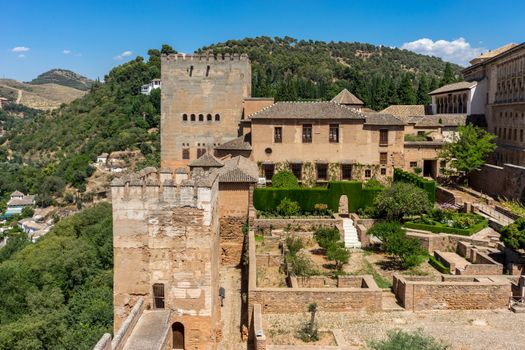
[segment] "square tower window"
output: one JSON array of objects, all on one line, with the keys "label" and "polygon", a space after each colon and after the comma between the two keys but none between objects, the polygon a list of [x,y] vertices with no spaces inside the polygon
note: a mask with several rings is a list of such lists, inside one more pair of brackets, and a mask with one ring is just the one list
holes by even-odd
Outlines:
[{"label": "square tower window", "polygon": [[387,152],[381,152],[380,155],[380,164],[382,165],[386,165],[388,160],[388,156]]},{"label": "square tower window", "polygon": [[282,143],[282,127],[275,127],[274,130],[274,142],[277,143]]},{"label": "square tower window", "polygon": [[352,165],[350,164],[342,164],[341,167],[341,178],[344,180],[351,180],[352,178]]},{"label": "square tower window", "polygon": [[264,164],[264,175],[266,179],[267,180],[271,180],[273,177],[275,170],[275,165],[273,164]]},{"label": "square tower window", "polygon": [[301,180],[302,178],[302,164],[300,163],[291,163],[290,166],[290,170],[298,180]]},{"label": "square tower window", "polygon": [[190,150],[188,148],[184,148],[182,151],[182,159],[185,160],[189,160],[190,158]]},{"label": "square tower window", "polygon": [[337,124],[330,124],[329,131],[329,142],[334,143],[338,143],[339,141],[339,125]]},{"label": "square tower window", "polygon": [[303,125],[302,136],[302,142],[305,143],[312,143],[312,125],[310,124],[305,124]]},{"label": "square tower window", "polygon": [[366,169],[365,172],[365,178],[370,178],[371,176],[371,171],[370,169]]},{"label": "square tower window", "polygon": [[382,146],[387,146],[388,144],[388,130],[386,129],[382,129],[380,130],[379,145]]},{"label": "square tower window", "polygon": [[159,283],[157,283],[153,285],[153,290],[154,308],[157,309],[164,309],[165,307],[164,285],[164,284]]},{"label": "square tower window", "polygon": [[317,179],[320,180],[327,180],[328,177],[327,176],[328,164],[324,163],[319,163],[316,165],[317,169]]}]

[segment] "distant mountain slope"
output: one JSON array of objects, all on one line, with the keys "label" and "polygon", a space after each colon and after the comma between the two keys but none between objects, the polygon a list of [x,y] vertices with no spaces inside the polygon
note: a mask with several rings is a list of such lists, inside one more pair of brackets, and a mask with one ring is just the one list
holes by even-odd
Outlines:
[{"label": "distant mountain slope", "polygon": [[73,88],[85,91],[89,89],[93,83],[93,81],[81,75],[69,70],[63,69],[53,69],[41,74],[30,82],[29,83],[34,85],[47,84],[51,84],[51,83],[64,86]]},{"label": "distant mountain slope", "polygon": [[[450,67],[455,78],[459,78],[460,66],[448,63],[436,57],[431,57],[400,49],[355,42],[327,42],[308,40],[298,40],[288,37],[281,38],[258,37],[227,41],[202,48],[196,52],[201,53],[223,54],[228,53],[247,53],[252,63],[253,88],[252,95],[256,97],[272,96],[279,100],[316,99],[329,100],[345,87],[363,101],[366,106],[378,110],[382,109],[392,104],[411,102],[399,100],[397,94],[402,81],[408,75],[415,90],[419,88],[421,80],[423,89],[421,96],[425,96],[431,89],[444,84],[443,78],[446,66]],[[421,103],[425,101],[413,101]]]},{"label": "distant mountain slope", "polygon": [[0,96],[7,98],[14,102],[16,102],[31,108],[44,110],[57,108],[64,103],[69,103],[74,100],[85,95],[87,91],[82,91],[74,88],[52,83],[40,84],[36,85],[25,83],[10,79],[0,79]]}]

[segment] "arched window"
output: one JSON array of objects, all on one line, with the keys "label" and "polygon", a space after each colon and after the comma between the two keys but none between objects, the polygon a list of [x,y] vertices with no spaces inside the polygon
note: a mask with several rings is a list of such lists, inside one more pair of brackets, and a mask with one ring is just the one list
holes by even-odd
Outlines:
[{"label": "arched window", "polygon": [[191,121],[195,121],[195,114],[191,114]]},{"label": "arched window", "polygon": [[200,122],[204,121],[204,115],[203,114],[199,114],[199,121],[202,121]]},{"label": "arched window", "polygon": [[211,114],[207,114],[207,121],[212,121],[212,115]]},{"label": "arched window", "polygon": [[220,121],[220,115],[219,114],[215,114],[215,121]]},{"label": "arched window", "polygon": [[183,324],[179,322],[175,322],[172,326],[173,342],[173,349],[185,349],[184,332],[184,326]]},{"label": "arched window", "polygon": [[182,116],[182,120],[185,121],[189,120],[188,119],[188,118],[187,114],[183,114]]}]

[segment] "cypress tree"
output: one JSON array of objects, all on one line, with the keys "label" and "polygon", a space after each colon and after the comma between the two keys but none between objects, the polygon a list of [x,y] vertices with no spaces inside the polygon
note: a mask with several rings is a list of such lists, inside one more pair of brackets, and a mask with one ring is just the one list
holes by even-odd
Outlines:
[{"label": "cypress tree", "polygon": [[444,71],[443,76],[441,82],[441,86],[449,84],[455,82],[455,78],[453,70],[451,64],[447,62]]},{"label": "cypress tree", "polygon": [[429,86],[428,81],[426,75],[422,75],[419,80],[419,82],[417,92],[417,103],[426,105],[431,103],[431,99],[429,95],[427,94],[431,91],[429,91]]},{"label": "cypress tree", "polygon": [[406,73],[403,77],[403,78],[399,87],[398,93],[400,102],[402,104],[416,104],[417,100],[412,81],[410,74]]}]

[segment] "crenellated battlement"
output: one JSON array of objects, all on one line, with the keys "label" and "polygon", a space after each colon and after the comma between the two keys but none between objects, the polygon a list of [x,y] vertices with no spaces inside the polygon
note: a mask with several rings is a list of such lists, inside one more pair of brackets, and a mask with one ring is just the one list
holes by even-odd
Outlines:
[{"label": "crenellated battlement", "polygon": [[140,172],[123,177],[114,179],[111,184],[113,202],[115,206],[126,206],[133,202],[143,203],[146,207],[167,205],[173,207],[192,207],[203,209],[207,212],[211,211],[212,205],[216,200],[217,193],[218,189],[217,174],[214,173],[197,176],[193,179],[189,179],[187,173],[178,171],[175,173],[170,169],[145,168]]},{"label": "crenellated battlement", "polygon": [[235,53],[233,54],[226,53],[224,54],[219,54],[215,55],[211,54],[168,54],[170,55],[163,54],[161,57],[168,61],[175,61],[205,62],[216,62],[239,61],[249,61],[248,55],[244,53],[242,54]]}]

